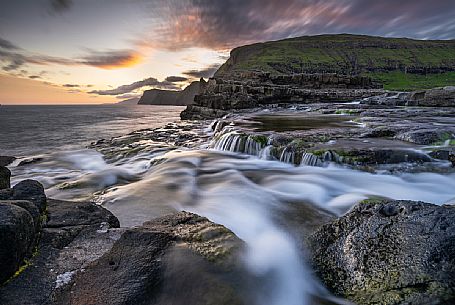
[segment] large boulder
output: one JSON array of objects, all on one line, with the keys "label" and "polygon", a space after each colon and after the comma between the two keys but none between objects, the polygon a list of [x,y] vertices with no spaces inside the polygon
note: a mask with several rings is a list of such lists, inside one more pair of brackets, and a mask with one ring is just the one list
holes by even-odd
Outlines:
[{"label": "large boulder", "polygon": [[106,254],[85,268],[84,272],[78,272],[66,288],[56,295],[55,304],[109,304],[113,305],[118,304],[195,304],[245,304],[236,287],[241,279],[237,274],[238,256],[243,244],[234,234],[222,226],[212,223],[205,218],[185,212],[181,212],[146,223],[141,227],[127,230]]},{"label": "large boulder", "polygon": [[28,200],[34,203],[40,210],[42,213],[46,208],[46,198],[43,185],[37,181],[33,180],[25,180],[20,182],[13,187],[13,191],[12,200]]},{"label": "large boulder", "polygon": [[10,188],[10,181],[11,173],[9,169],[3,166],[0,166],[0,190],[6,189]]},{"label": "large boulder", "polygon": [[320,228],[310,238],[310,248],[313,255],[312,262],[318,274],[330,290],[359,304],[448,304],[455,301],[455,206],[441,206],[420,202],[384,200],[368,200],[358,204],[346,215]]},{"label": "large boulder", "polygon": [[15,274],[15,273],[24,262],[25,258],[30,256],[35,239],[35,226],[34,221],[30,213],[26,210],[16,205],[4,202],[0,202],[0,284],[4,283],[8,279]]},{"label": "large boulder", "polygon": [[0,156],[0,166],[7,166],[12,163],[12,162],[16,160],[16,158],[11,156]]}]

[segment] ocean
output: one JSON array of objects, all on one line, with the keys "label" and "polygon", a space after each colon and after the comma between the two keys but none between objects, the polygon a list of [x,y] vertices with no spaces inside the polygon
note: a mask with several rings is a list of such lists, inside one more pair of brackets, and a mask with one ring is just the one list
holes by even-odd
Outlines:
[{"label": "ocean", "polygon": [[178,106],[165,106],[131,105],[124,106],[114,105],[59,105],[19,106],[1,105],[0,110],[0,155],[9,155],[17,157],[26,156],[60,150],[80,149],[97,140],[104,138],[109,138],[122,135],[138,129],[159,127],[168,123],[180,120],[179,114],[185,108]]}]

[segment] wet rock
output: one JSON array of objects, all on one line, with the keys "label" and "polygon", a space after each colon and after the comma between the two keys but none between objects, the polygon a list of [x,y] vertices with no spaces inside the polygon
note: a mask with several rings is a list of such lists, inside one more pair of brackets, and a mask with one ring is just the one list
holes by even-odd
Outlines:
[{"label": "wet rock", "polygon": [[44,188],[38,181],[32,180],[25,180],[20,182],[13,187],[13,196],[9,199],[16,200],[28,200],[34,203],[40,210],[42,213],[46,207],[46,197],[44,192]]},{"label": "wet rock", "polygon": [[33,244],[35,240],[35,226],[32,216],[24,209],[16,205],[0,202],[0,285],[13,276],[18,269],[23,264],[26,257],[30,257]]},{"label": "wet rock", "polygon": [[41,161],[44,159],[41,157],[33,157],[35,158],[30,158],[22,160],[21,160],[17,166],[23,166],[36,163]]},{"label": "wet rock", "polygon": [[452,167],[455,167],[455,154],[451,154],[448,156],[448,160],[452,163]]},{"label": "wet rock", "polygon": [[455,230],[455,208],[451,206],[441,206],[420,202],[384,200],[367,200],[360,203],[344,216],[322,227],[311,236],[310,245],[313,255],[313,264],[318,274],[329,289],[338,295],[348,298],[357,304],[448,304],[455,300]]},{"label": "wet rock", "polygon": [[100,206],[90,203],[76,203],[49,199],[47,211],[48,222],[43,224],[39,246],[35,256],[30,259],[29,266],[5,285],[0,287],[0,305],[16,305],[20,299],[20,305],[51,304],[56,292],[63,288],[73,277],[76,272],[84,268],[110,250],[115,241],[119,239],[124,230],[115,228],[119,225],[117,220],[111,213]]},{"label": "wet rock", "polygon": [[141,227],[127,230],[106,254],[85,268],[84,272],[77,273],[68,285],[61,293],[56,295],[55,304],[194,304],[244,304],[235,286],[240,280],[236,274],[237,256],[243,244],[232,232],[221,226],[212,223],[205,218],[185,212],[181,212],[146,223]]},{"label": "wet rock", "polygon": [[72,227],[73,226],[84,226],[97,225],[103,222],[107,222],[110,226],[115,228],[120,226],[118,219],[110,212],[102,207],[95,204],[84,202],[73,202],[50,199],[48,203],[48,208],[50,212],[48,214],[48,220],[46,224],[46,228]]},{"label": "wet rock", "polygon": [[11,173],[9,169],[3,166],[0,166],[0,190],[6,189],[10,188],[10,181]]},{"label": "wet rock", "polygon": [[413,106],[436,107],[455,107],[455,86],[448,86],[441,88],[436,88],[411,92],[389,92],[385,94],[377,96],[366,98],[361,101],[362,104],[392,106]]},{"label": "wet rock", "polygon": [[0,166],[7,166],[11,164],[12,162],[16,160],[16,158],[11,156],[0,156]]},{"label": "wet rock", "polygon": [[32,217],[35,229],[35,232],[39,232],[41,228],[41,215],[39,210],[35,205],[35,204],[29,201],[21,200],[13,200],[1,201],[0,199],[0,204],[11,204],[22,208],[27,211],[30,215]]},{"label": "wet rock", "polygon": [[406,132],[400,133],[396,135],[396,138],[400,140],[423,145],[428,145],[433,144],[449,139],[453,137],[452,132],[454,131],[445,129],[444,130],[430,129],[422,129],[418,130],[413,130]]}]

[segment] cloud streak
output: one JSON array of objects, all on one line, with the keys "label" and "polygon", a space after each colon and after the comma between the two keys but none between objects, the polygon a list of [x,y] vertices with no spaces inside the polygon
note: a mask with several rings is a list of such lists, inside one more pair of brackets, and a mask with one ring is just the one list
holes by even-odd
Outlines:
[{"label": "cloud streak", "polygon": [[3,62],[3,71],[13,71],[18,69],[27,64],[42,65],[59,65],[72,66],[83,65],[106,69],[114,69],[134,66],[142,61],[142,55],[132,50],[108,50],[102,51],[86,50],[86,54],[78,58],[67,58],[43,55],[41,54],[34,54],[21,49],[10,42],[0,38],[0,62]]},{"label": "cloud streak", "polygon": [[427,1],[405,0],[398,1],[394,0],[369,1],[361,0],[193,0],[169,1],[157,0],[150,3],[153,21],[153,33],[139,43],[172,50],[177,50],[196,46],[220,50],[224,50],[237,46],[260,41],[273,40],[305,35],[328,33],[347,33],[418,38],[444,39],[455,38],[455,6],[452,0],[439,0]]}]

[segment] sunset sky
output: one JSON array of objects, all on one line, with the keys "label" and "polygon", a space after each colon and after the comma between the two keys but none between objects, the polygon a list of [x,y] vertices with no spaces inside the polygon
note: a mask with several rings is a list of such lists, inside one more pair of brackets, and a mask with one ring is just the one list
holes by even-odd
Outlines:
[{"label": "sunset sky", "polygon": [[361,0],[142,0],[24,0],[2,1],[0,11],[0,104],[67,103],[102,103],[115,102],[140,95],[143,90],[153,88],[180,89],[193,80],[210,77],[219,65],[226,60],[231,48],[250,43],[306,35],[329,33],[349,33],[425,39],[455,39],[455,0],[383,0],[379,1]]}]

